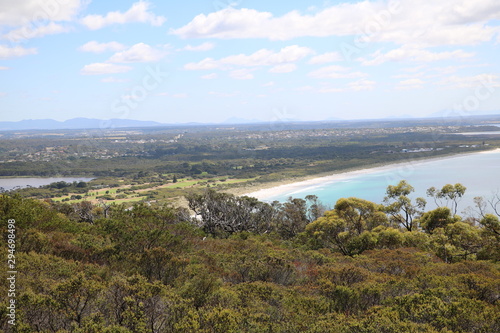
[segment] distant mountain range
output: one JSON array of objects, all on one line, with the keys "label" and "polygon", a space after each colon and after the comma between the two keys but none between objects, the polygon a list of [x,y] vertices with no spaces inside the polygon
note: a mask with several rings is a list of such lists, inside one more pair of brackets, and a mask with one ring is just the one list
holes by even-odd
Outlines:
[{"label": "distant mountain range", "polygon": [[112,119],[106,120],[83,118],[74,118],[62,122],[50,119],[23,120],[16,122],[5,122],[7,121],[0,122],[0,131],[13,130],[50,130],[73,129],[101,129],[135,127],[142,127],[163,126],[167,125],[158,122],[123,119]]},{"label": "distant mountain range", "polygon": [[437,113],[425,118],[415,118],[410,115],[377,119],[351,120],[330,117],[322,121],[303,121],[295,119],[280,119],[276,121],[265,121],[254,119],[248,119],[233,117],[218,123],[199,123],[195,122],[185,123],[169,123],[169,124],[152,121],[147,121],[124,119],[111,119],[107,120],[84,118],[75,118],[64,121],[58,121],[50,119],[31,119],[14,122],[0,121],[0,131],[39,130],[67,130],[133,128],[172,126],[194,126],[223,125],[227,126],[234,125],[255,125],[267,123],[298,123],[303,124],[327,122],[333,122],[344,125],[348,124],[370,122],[390,122],[396,124],[403,121],[429,121],[434,122],[439,118],[442,123],[453,122],[463,125],[467,125],[467,119],[500,121],[500,111],[494,114],[482,115],[473,115],[458,117],[455,113],[451,112],[447,117],[442,113]]},{"label": "distant mountain range", "polygon": [[[83,118],[76,118],[63,121],[58,121],[50,119],[31,119],[14,122],[0,121],[0,131],[17,130],[53,130],[76,129],[101,129],[124,128],[144,127],[165,126],[191,126],[210,125],[207,123],[199,123],[195,122],[185,123],[174,123],[168,124],[152,121],[145,121],[125,119],[111,119],[107,120]],[[232,117],[219,124],[247,124],[260,123],[264,122],[254,119],[245,119]]]}]

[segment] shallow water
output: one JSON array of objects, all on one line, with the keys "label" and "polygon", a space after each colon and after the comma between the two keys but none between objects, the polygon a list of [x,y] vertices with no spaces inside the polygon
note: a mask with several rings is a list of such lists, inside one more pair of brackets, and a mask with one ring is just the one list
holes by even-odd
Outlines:
[{"label": "shallow water", "polygon": [[473,198],[477,196],[488,198],[500,191],[500,150],[493,152],[472,154],[427,161],[412,162],[370,170],[364,170],[360,172],[341,175],[332,180],[318,179],[316,183],[312,181],[304,182],[303,186],[298,185],[289,187],[283,186],[281,191],[277,188],[268,192],[264,191],[255,193],[259,199],[267,201],[277,200],[284,201],[289,197],[302,198],[310,194],[317,195],[322,202],[331,207],[341,197],[358,197],[378,203],[382,203],[387,186],[396,184],[401,180],[405,180],[415,188],[412,198],[423,197],[428,201],[428,209],[436,208],[433,199],[426,197],[426,190],[432,186],[439,188],[446,184],[460,183],[467,187],[466,192],[460,203],[460,211],[473,205]]}]

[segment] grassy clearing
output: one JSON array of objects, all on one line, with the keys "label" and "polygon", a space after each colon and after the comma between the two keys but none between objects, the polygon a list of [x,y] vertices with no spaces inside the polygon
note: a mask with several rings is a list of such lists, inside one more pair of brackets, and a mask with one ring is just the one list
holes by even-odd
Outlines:
[{"label": "grassy clearing", "polygon": [[[149,187],[145,186],[148,184],[136,185],[125,185],[118,187],[108,187],[100,189],[91,190],[85,195],[74,193],[70,193],[65,196],[52,199],[59,202],[75,203],[85,201],[97,202],[100,200],[104,200],[110,203],[118,203],[135,202],[145,200],[170,200],[174,198],[182,197],[186,192],[187,189],[200,190],[207,187],[227,188],[229,186],[255,180],[255,178],[228,179],[225,177],[219,177],[207,179],[180,179],[175,183],[170,182],[163,185],[153,184]],[[131,189],[140,185],[143,188],[137,189]],[[77,196],[82,196],[78,200]]]}]

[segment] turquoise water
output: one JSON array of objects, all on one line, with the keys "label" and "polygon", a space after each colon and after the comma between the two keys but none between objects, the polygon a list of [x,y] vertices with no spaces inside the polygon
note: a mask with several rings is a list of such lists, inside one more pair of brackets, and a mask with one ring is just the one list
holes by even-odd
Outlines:
[{"label": "turquoise water", "polygon": [[500,191],[500,150],[490,153],[480,153],[423,162],[409,162],[365,174],[349,176],[339,180],[322,181],[318,184],[308,185],[279,193],[275,193],[271,196],[258,196],[260,200],[270,201],[274,200],[285,201],[288,197],[303,198],[307,195],[312,194],[317,195],[322,202],[331,208],[340,197],[358,197],[378,203],[382,203],[387,185],[395,185],[401,180],[405,180],[415,188],[412,198],[423,197],[428,201],[428,209],[436,208],[433,199],[426,197],[426,190],[432,186],[439,188],[446,184],[460,183],[468,188],[460,203],[460,211],[465,209],[469,206],[473,206],[473,198],[477,196],[490,197],[495,193]]}]

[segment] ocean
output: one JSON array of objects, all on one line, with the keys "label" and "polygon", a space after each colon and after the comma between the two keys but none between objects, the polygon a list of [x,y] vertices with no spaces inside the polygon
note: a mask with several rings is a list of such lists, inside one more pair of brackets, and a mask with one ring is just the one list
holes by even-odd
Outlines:
[{"label": "ocean", "polygon": [[500,149],[490,152],[469,154],[424,161],[409,161],[405,163],[329,176],[292,184],[285,185],[270,189],[263,190],[249,194],[265,201],[286,201],[290,196],[296,198],[304,198],[308,195],[317,195],[323,204],[332,207],[339,198],[348,197],[356,197],[382,204],[386,189],[390,185],[397,185],[399,181],[405,180],[414,187],[415,191],[410,197],[423,197],[428,201],[427,209],[432,209],[436,207],[433,199],[426,196],[426,190],[431,187],[435,187],[439,189],[446,184],[460,183],[467,188],[466,192],[459,205],[459,213],[474,205],[473,200],[477,195],[487,199],[500,192]]}]

